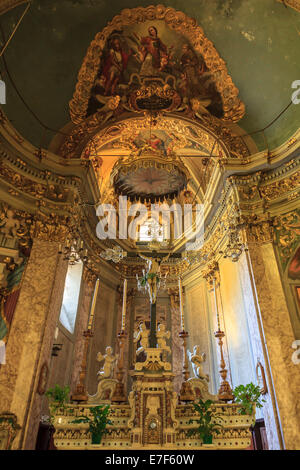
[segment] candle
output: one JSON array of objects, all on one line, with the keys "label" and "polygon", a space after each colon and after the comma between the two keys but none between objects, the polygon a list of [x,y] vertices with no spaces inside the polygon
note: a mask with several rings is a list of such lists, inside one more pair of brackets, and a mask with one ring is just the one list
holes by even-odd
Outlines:
[{"label": "candle", "polygon": [[178,281],[179,287],[179,293],[180,305],[180,309],[181,327],[181,328],[183,332],[185,328],[184,325],[184,317],[183,306],[182,289],[182,285],[180,277]]},{"label": "candle", "polygon": [[99,285],[99,279],[97,279],[95,286],[93,298],[91,308],[88,324],[88,330],[91,330],[93,322],[94,313],[96,304],[97,297]]},{"label": "candle", "polygon": [[125,331],[125,323],[126,309],[127,291],[127,279],[124,279],[123,290],[123,300],[122,311],[122,315],[121,330],[124,331]]},{"label": "candle", "polygon": [[55,332],[54,335],[54,339],[57,340],[59,331],[58,327],[56,326]]}]

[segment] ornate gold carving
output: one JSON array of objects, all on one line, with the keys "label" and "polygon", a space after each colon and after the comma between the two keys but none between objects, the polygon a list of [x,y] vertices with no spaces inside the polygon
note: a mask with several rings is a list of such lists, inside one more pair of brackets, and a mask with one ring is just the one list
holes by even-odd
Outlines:
[{"label": "ornate gold carving", "polygon": [[17,424],[17,417],[15,414],[8,412],[2,412],[0,415],[0,450],[10,450],[18,430],[21,429],[21,426]]},{"label": "ornate gold carving", "polygon": [[224,120],[237,121],[243,117],[245,110],[244,104],[238,99],[238,91],[227,72],[225,63],[219,56],[213,45],[204,35],[202,28],[197,25],[195,20],[188,17],[183,13],[162,5],[157,6],[141,7],[123,10],[120,15],[115,16],[111,22],[106,26],[102,32],[97,34],[89,47],[78,75],[78,80],[72,100],[70,102],[70,112],[73,123],[79,123],[85,118],[90,94],[99,68],[102,55],[107,39],[114,30],[119,30],[127,26],[145,22],[146,21],[163,20],[170,29],[186,37],[196,51],[203,55],[207,67],[213,75],[216,82],[216,87],[222,98],[224,110]]},{"label": "ornate gold carving", "polygon": [[206,280],[209,287],[210,288],[212,288],[215,284],[215,286],[219,285],[220,281],[220,276],[219,265],[217,261],[212,261],[212,262],[208,264],[206,269],[202,274],[202,275]]},{"label": "ornate gold carving", "polygon": [[293,174],[281,180],[277,181],[265,186],[261,186],[259,189],[259,192],[262,197],[269,201],[286,195],[288,192],[299,189],[300,185],[300,171],[298,171]]},{"label": "ornate gold carving", "polygon": [[242,219],[243,223],[244,223],[247,242],[260,244],[264,243],[273,242],[274,240],[274,229],[273,220],[268,214],[260,216],[255,215],[243,216]]},{"label": "ornate gold carving", "polygon": [[300,0],[276,0],[278,1],[286,6],[288,6],[300,12]]},{"label": "ornate gold carving", "polygon": [[32,196],[37,199],[41,199],[44,198],[56,201],[64,202],[68,199],[69,190],[61,187],[57,185],[50,183],[47,185],[38,183],[23,176],[5,164],[1,160],[0,165],[0,176],[7,182],[13,185],[14,188],[13,191],[15,194],[19,192],[24,192]]}]

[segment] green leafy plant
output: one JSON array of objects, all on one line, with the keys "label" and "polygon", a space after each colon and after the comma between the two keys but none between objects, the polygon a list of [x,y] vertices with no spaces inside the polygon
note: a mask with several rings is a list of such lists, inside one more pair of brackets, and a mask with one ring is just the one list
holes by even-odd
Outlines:
[{"label": "green leafy plant", "polygon": [[252,414],[254,409],[254,403],[258,408],[262,408],[265,401],[261,396],[261,394],[259,386],[255,385],[252,382],[246,385],[239,385],[233,390],[233,394],[235,398],[235,403],[239,403],[243,406],[238,410],[239,414],[245,415],[246,414]]},{"label": "green leafy plant", "polygon": [[188,436],[197,435],[201,438],[204,444],[208,444],[212,443],[213,433],[220,434],[220,430],[223,426],[219,423],[215,423],[215,419],[223,420],[220,413],[214,412],[212,411],[211,406],[213,402],[212,400],[208,400],[204,401],[200,399],[198,403],[192,403],[199,416],[199,419],[190,419],[188,423],[191,424],[195,422],[199,425],[197,428],[188,431]]},{"label": "green leafy plant", "polygon": [[91,418],[87,416],[83,416],[76,419],[71,422],[74,423],[89,423],[89,430],[91,433],[92,440],[92,444],[100,444],[103,436],[107,432],[106,428],[107,424],[112,424],[112,421],[108,417],[110,405],[98,405],[100,406],[90,407],[90,411],[93,417]]},{"label": "green leafy plant", "polygon": [[53,388],[48,389],[45,394],[49,400],[50,420],[53,424],[54,416],[57,410],[62,408],[64,409],[66,408],[66,404],[69,400],[70,388],[69,386],[61,387],[60,386],[56,384]]}]

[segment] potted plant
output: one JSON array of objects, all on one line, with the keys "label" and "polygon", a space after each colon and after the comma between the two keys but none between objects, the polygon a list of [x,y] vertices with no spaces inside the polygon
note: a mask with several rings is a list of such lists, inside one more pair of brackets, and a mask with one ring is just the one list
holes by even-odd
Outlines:
[{"label": "potted plant", "polygon": [[235,398],[235,402],[241,404],[242,406],[238,411],[238,413],[243,415],[247,414],[252,415],[255,410],[255,406],[262,408],[265,401],[261,396],[261,392],[259,386],[255,385],[252,382],[246,385],[239,385],[233,390],[233,394]]},{"label": "potted plant", "polygon": [[217,418],[222,421],[221,413],[212,412],[211,407],[213,401],[211,400],[202,401],[200,398],[199,403],[192,403],[199,416],[199,419],[190,419],[189,424],[195,422],[199,425],[197,428],[189,430],[188,435],[189,437],[193,435],[199,435],[203,442],[203,444],[212,444],[213,433],[220,434],[220,430],[223,426],[219,423],[215,423],[215,419]]},{"label": "potted plant", "polygon": [[112,424],[111,420],[108,419],[108,415],[110,406],[108,405],[104,406],[103,404],[98,406],[92,407],[91,406],[90,411],[93,417],[93,419],[87,416],[83,416],[79,418],[72,421],[72,423],[89,423],[89,430],[91,434],[92,444],[100,444],[103,436],[107,432],[106,428],[107,424]]},{"label": "potted plant", "polygon": [[49,401],[50,419],[51,423],[53,423],[54,417],[55,414],[58,409],[62,408],[66,408],[66,404],[69,400],[70,388],[69,386],[61,387],[60,386],[56,384],[53,388],[48,389],[45,393]]}]

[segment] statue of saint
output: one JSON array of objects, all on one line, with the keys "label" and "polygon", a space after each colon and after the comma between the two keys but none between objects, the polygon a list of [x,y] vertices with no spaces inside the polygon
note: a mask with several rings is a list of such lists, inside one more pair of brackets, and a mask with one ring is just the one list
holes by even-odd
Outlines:
[{"label": "statue of saint", "polygon": [[149,347],[149,334],[150,334],[149,330],[146,329],[146,326],[144,322],[141,322],[139,326],[139,330],[137,334],[135,336],[133,342],[136,343],[139,341],[140,341],[140,346],[138,350],[136,352],[137,356],[139,354]]},{"label": "statue of saint", "polygon": [[99,379],[103,379],[110,378],[112,377],[113,371],[114,363],[116,359],[116,355],[115,357],[112,352],[112,348],[109,346],[107,346],[105,351],[106,353],[107,354],[103,355],[99,352],[98,351],[97,357],[97,361],[100,362],[104,361],[103,367],[99,370],[97,374],[99,377]]},{"label": "statue of saint", "polygon": [[170,331],[166,331],[165,326],[164,324],[159,324],[158,327],[158,329],[156,333],[157,341],[158,348],[162,349],[165,351],[170,353],[171,351],[170,347],[166,345],[166,339],[169,339],[170,337]]},{"label": "statue of saint", "polygon": [[209,381],[209,377],[208,375],[204,373],[202,364],[205,360],[206,358],[206,354],[204,353],[200,354],[200,347],[197,345],[195,345],[193,351],[194,352],[186,351],[188,352],[189,360],[191,361],[194,374],[196,378],[203,379],[207,381]]}]

